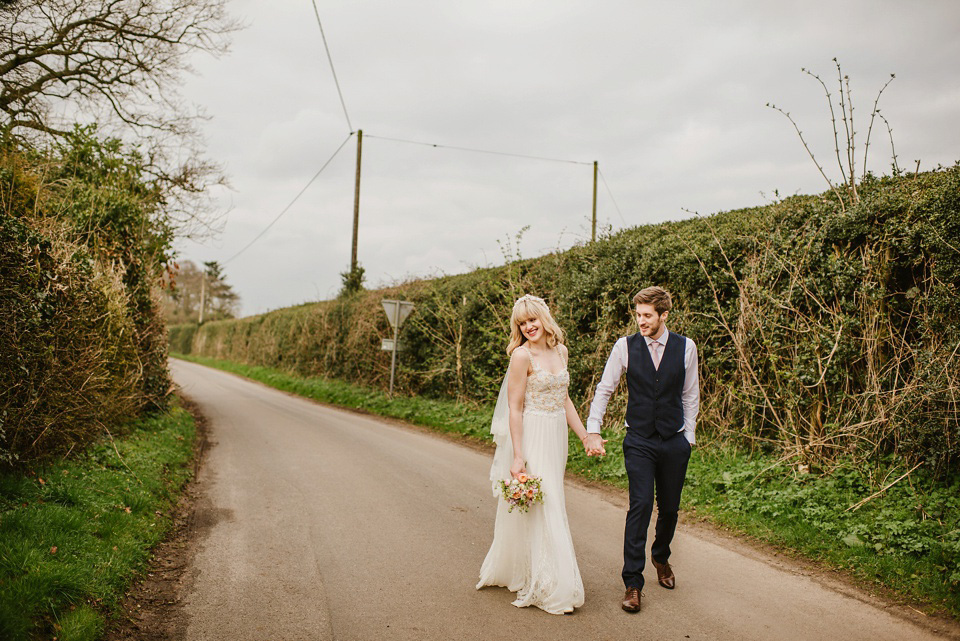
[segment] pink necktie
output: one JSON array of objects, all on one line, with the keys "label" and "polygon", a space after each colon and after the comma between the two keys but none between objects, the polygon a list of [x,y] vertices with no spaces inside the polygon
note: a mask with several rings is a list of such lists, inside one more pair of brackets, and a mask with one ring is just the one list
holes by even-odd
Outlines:
[{"label": "pink necktie", "polygon": [[656,370],[659,368],[660,360],[660,343],[655,340],[650,343],[652,359]]}]

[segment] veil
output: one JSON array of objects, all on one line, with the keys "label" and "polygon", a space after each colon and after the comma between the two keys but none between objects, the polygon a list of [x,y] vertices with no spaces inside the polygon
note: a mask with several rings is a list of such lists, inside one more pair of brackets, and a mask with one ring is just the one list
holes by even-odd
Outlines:
[{"label": "veil", "polygon": [[510,470],[513,460],[513,446],[509,428],[509,405],[507,389],[510,370],[509,366],[502,383],[493,415],[490,429],[496,448],[490,472],[490,478],[493,495],[497,498],[501,493],[497,483],[501,480],[507,480],[511,478]]}]

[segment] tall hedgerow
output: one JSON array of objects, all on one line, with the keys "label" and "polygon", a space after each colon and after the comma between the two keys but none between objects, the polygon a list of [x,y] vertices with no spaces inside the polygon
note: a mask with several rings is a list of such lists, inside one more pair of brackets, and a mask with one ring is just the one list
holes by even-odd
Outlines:
[{"label": "tall hedgerow", "polygon": [[120,271],[134,325],[139,363],[142,368],[139,395],[144,409],[158,409],[165,406],[170,384],[166,367],[167,338],[156,288],[172,256],[173,226],[164,213],[164,193],[160,185],[146,174],[145,161],[137,152],[126,150],[118,139],[98,140],[93,128],[77,128],[57,145],[58,159],[51,171],[55,216],[69,226],[75,241],[84,245],[101,261]]},{"label": "tall hedgerow", "polygon": [[115,141],[99,141],[90,130],[78,129],[55,149],[40,152],[4,137],[0,142],[0,464],[13,464],[81,448],[94,438],[112,430],[139,413],[164,406],[169,388],[166,366],[166,337],[152,288],[170,252],[170,235],[158,211],[163,202],[142,175],[142,161]]},{"label": "tall hedgerow", "polygon": [[[858,201],[841,207],[833,190],[817,196],[796,196],[770,205],[626,230],[604,239],[563,252],[460,275],[410,283],[337,300],[285,309],[254,317],[171,329],[171,340],[183,351],[383,387],[389,381],[389,362],[379,344],[391,332],[379,304],[381,298],[407,298],[418,305],[403,330],[397,387],[405,392],[491,403],[505,369],[507,324],[513,299],[528,291],[545,297],[568,335],[573,398],[584,412],[615,338],[634,331],[630,316],[631,295],[647,284],[660,284],[673,292],[675,305],[669,325],[693,338],[700,347],[702,386],[701,432],[705,438],[732,440],[744,446],[778,451],[784,459],[803,464],[828,465],[840,454],[863,457],[894,453],[946,475],[960,459],[960,184],[960,165],[928,173],[878,179],[867,175],[858,186]],[[608,411],[608,428],[621,430],[624,400],[621,389]]]}]

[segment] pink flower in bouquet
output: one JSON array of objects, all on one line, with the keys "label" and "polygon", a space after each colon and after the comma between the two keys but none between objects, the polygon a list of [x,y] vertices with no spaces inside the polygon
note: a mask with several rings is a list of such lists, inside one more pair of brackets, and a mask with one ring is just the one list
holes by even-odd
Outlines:
[{"label": "pink flower in bouquet", "polygon": [[532,499],[535,495],[535,490],[531,488],[526,490],[526,495],[528,499]]},{"label": "pink flower in bouquet", "polygon": [[521,472],[517,477],[516,480],[521,484],[525,483],[529,480],[529,476],[526,474]]}]

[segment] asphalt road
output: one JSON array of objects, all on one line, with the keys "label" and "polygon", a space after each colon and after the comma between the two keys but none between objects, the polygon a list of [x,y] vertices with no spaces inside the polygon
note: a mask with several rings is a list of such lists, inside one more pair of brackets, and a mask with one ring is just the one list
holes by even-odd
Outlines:
[{"label": "asphalt road", "polygon": [[501,588],[474,589],[480,565],[492,538],[495,503],[487,483],[490,455],[420,430],[316,404],[222,372],[180,361],[171,361],[174,379],[209,419],[211,447],[200,479],[203,496],[196,513],[200,534],[184,600],[188,640],[443,640],[688,639],[699,640],[914,640],[945,638],[900,616],[895,608],[706,530],[679,524],[672,560],[678,588],[667,592],[649,575],[641,614],[623,613],[620,573],[625,499],[617,493],[567,483],[567,508],[586,594],[586,604],[571,615],[557,616],[511,606],[512,594]]}]

